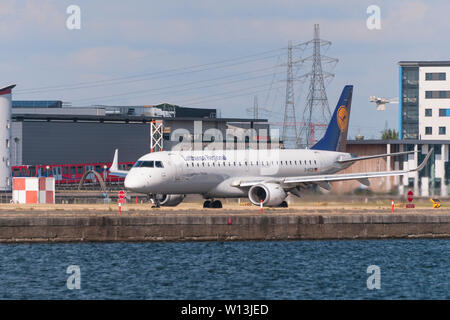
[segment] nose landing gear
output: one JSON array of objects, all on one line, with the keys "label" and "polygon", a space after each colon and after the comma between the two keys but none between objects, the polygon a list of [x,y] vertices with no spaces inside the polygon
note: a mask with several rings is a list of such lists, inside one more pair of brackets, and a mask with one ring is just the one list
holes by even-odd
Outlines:
[{"label": "nose landing gear", "polygon": [[148,200],[149,203],[150,201],[153,205],[152,206],[152,208],[160,208],[160,203],[158,199],[157,199],[155,195],[151,195],[151,194],[147,196]]}]

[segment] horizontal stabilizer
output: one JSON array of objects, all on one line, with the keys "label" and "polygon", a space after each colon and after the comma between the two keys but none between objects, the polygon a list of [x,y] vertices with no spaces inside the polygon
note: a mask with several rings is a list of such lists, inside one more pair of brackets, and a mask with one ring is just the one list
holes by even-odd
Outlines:
[{"label": "horizontal stabilizer", "polygon": [[368,187],[369,185],[370,187],[370,181],[366,178],[361,178],[363,179],[358,179],[359,182],[364,185]]},{"label": "horizontal stabilizer", "polygon": [[322,182],[317,182],[317,185],[322,188],[326,190],[331,190],[332,187],[331,186],[328,182],[324,181],[320,181]]}]

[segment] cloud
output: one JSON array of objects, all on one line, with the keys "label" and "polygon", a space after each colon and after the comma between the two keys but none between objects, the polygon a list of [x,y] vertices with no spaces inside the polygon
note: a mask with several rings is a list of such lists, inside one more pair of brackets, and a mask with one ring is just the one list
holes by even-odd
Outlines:
[{"label": "cloud", "polygon": [[[130,63],[134,64],[138,60],[143,59],[146,55],[146,51],[132,49],[127,47],[115,46],[102,46],[100,47],[96,47],[84,48],[70,54],[67,58],[68,63],[73,65],[75,67],[80,67],[92,69],[92,68],[100,70],[104,68],[108,68],[112,66],[125,66]],[[144,61],[140,61],[141,64]]]},{"label": "cloud", "polygon": [[30,36],[47,37],[60,35],[65,29],[65,21],[66,17],[64,9],[57,7],[53,2],[46,0],[34,1],[30,0],[26,1],[22,1],[2,0],[0,11],[0,36],[7,39],[19,40]]}]

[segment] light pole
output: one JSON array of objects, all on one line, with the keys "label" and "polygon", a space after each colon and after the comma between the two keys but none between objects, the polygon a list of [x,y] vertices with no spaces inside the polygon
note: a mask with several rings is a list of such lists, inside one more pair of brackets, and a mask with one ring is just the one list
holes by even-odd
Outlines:
[{"label": "light pole", "polygon": [[20,165],[18,158],[18,145],[20,141],[20,138],[16,137],[14,138],[15,146],[15,159],[14,164],[16,165]]}]

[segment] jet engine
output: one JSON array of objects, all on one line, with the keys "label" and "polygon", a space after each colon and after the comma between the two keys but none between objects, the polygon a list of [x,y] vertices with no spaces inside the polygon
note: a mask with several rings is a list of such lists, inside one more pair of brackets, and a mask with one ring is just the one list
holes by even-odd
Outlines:
[{"label": "jet engine", "polygon": [[155,197],[159,200],[159,204],[162,206],[176,206],[182,202],[185,197],[185,195],[183,194],[171,194],[169,195],[166,194],[162,195],[157,195],[157,197]]},{"label": "jet engine", "polygon": [[272,183],[265,184],[260,184],[252,186],[249,190],[248,196],[250,201],[255,205],[260,205],[262,199],[264,206],[273,207],[279,206],[283,202],[287,196],[286,192],[278,184]]}]

